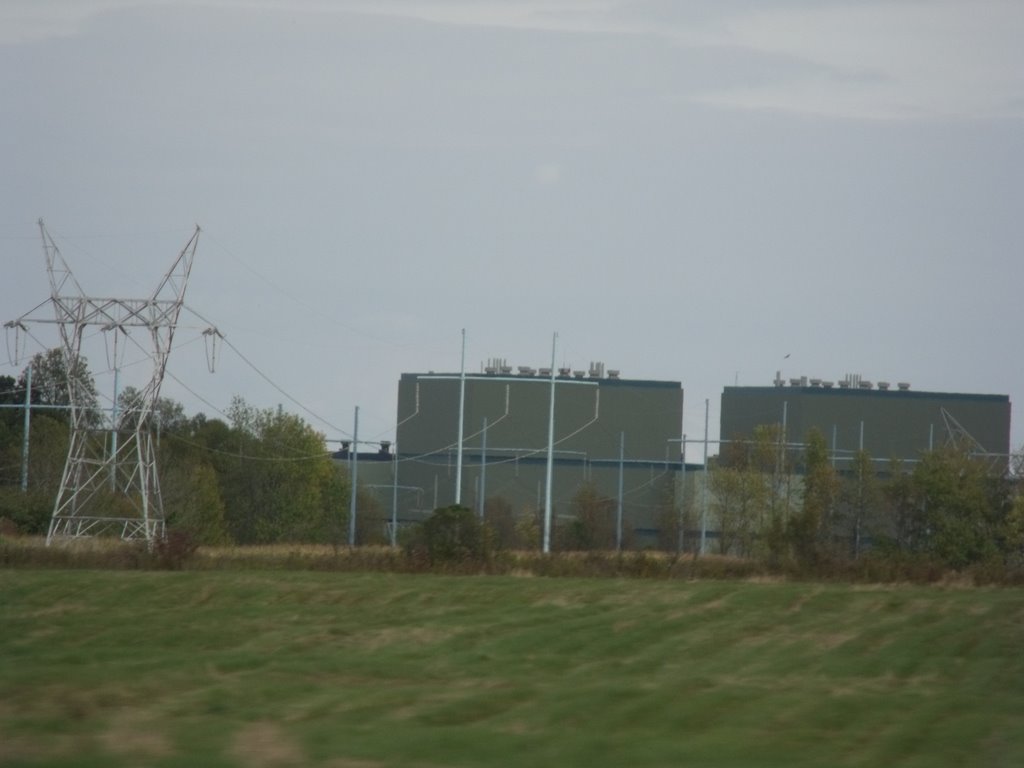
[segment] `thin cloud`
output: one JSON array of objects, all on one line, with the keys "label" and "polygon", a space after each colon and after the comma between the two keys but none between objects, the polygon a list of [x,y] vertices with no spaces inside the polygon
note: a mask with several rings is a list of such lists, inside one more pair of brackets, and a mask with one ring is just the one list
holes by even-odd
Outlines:
[{"label": "thin cloud", "polygon": [[951,2],[826,7],[796,11],[759,11],[733,19],[725,28],[725,38],[733,45],[773,55],[787,55],[818,65],[817,73],[754,87],[714,91],[700,95],[700,101],[721,106],[814,113],[831,116],[873,119],[1022,117],[1021,100],[1024,93],[1024,70],[1021,66],[1020,41],[1024,35],[1024,5],[999,1],[971,3]]}]

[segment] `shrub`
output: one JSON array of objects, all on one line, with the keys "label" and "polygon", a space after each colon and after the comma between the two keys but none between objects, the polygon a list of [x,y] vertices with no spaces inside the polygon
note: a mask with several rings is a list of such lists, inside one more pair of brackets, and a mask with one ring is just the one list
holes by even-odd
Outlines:
[{"label": "shrub", "polygon": [[12,488],[0,488],[0,516],[8,519],[17,527],[17,531],[24,535],[46,534],[53,507],[53,500],[51,495],[33,491],[26,494],[18,489]]},{"label": "shrub", "polygon": [[488,560],[491,548],[487,532],[471,509],[457,505],[436,509],[431,516],[419,525],[406,549],[407,555],[416,563],[425,563],[431,566],[467,564],[483,564]]},{"label": "shrub", "polygon": [[172,529],[167,531],[165,536],[154,541],[150,555],[150,561],[152,566],[159,569],[180,570],[194,555],[198,547],[198,542],[188,530]]}]

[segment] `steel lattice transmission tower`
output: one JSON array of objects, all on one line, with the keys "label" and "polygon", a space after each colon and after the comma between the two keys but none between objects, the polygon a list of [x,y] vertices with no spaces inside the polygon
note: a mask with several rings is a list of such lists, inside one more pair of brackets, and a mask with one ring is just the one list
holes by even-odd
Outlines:
[{"label": "steel lattice transmission tower", "polygon": [[[47,545],[57,538],[72,538],[117,532],[123,539],[141,539],[151,544],[165,535],[165,521],[157,471],[152,419],[158,399],[200,232],[198,227],[149,298],[101,298],[86,296],[40,218],[39,225],[50,283],[55,320],[22,318],[12,324],[28,322],[56,323],[59,330],[67,379],[70,413],[70,436],[69,449],[48,532]],[[79,368],[83,335],[91,325],[116,335],[121,334],[146,352],[152,364],[149,380],[129,408],[119,414],[115,402],[113,422],[109,430],[96,424],[85,383],[73,376]],[[112,435],[109,450],[104,441],[108,430]],[[138,338],[148,336],[148,347]]]}]

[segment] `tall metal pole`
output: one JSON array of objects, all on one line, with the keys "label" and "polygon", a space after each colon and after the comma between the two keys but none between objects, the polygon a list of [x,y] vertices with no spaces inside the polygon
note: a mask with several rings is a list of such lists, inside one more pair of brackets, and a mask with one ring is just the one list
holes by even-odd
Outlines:
[{"label": "tall metal pole", "polygon": [[395,547],[397,543],[397,519],[398,497],[398,474],[399,468],[397,446],[397,441],[394,448],[393,473],[392,513],[390,542],[392,547]]},{"label": "tall metal pole", "polygon": [[683,433],[682,440],[681,463],[682,467],[681,482],[681,497],[679,512],[678,525],[677,554],[683,553],[684,543],[685,520],[686,508],[686,434]]},{"label": "tall metal pole", "polygon": [[552,516],[552,491],[553,469],[554,435],[555,403],[555,389],[556,385],[555,370],[556,348],[558,333],[554,332],[552,341],[551,378],[547,456],[546,481],[544,515],[543,553],[550,553],[550,547]]},{"label": "tall metal pole", "polygon": [[782,452],[780,466],[780,482],[785,482],[786,494],[786,506],[784,513],[789,515],[790,489],[790,480],[786,471],[786,455],[788,451],[787,436],[788,412],[788,401],[784,401],[783,405],[782,428],[781,440],[782,448]]},{"label": "tall metal pole", "polygon": [[864,503],[864,421],[860,420],[859,449],[857,465],[858,477],[858,504],[855,528],[855,540],[854,544],[855,558],[859,557],[860,543],[861,537],[860,533],[861,521],[863,515]]},{"label": "tall metal pole", "polygon": [[623,501],[624,479],[624,430],[620,434],[620,445],[618,475],[617,523],[616,532],[616,551],[621,553],[622,545],[623,521]]},{"label": "tall metal pole", "polygon": [[783,410],[781,432],[780,436],[781,440],[780,466],[780,470],[785,469],[785,458],[788,447],[787,444],[787,431],[788,409],[788,401],[784,401],[783,406]]},{"label": "tall metal pole", "polygon": [[703,473],[702,496],[701,529],[700,553],[705,555],[706,551],[707,525],[708,499],[708,484],[709,480],[708,467],[708,436],[709,414],[709,399],[705,399],[705,422],[703,456],[704,466]]},{"label": "tall metal pole", "polygon": [[356,539],[357,492],[358,476],[358,440],[359,406],[355,406],[354,417],[354,423],[351,460],[350,516],[349,525],[349,546],[354,548]]},{"label": "tall metal pole", "polygon": [[23,432],[22,460],[21,475],[21,492],[27,492],[28,484],[29,450],[30,427],[31,419],[32,366],[31,361],[26,370],[26,383],[24,423]]},{"label": "tall metal pole", "polygon": [[460,386],[457,453],[456,482],[454,503],[459,506],[461,501],[463,454],[464,415],[465,395],[465,330],[463,327],[462,335],[460,374]]},{"label": "tall metal pole", "polygon": [[481,464],[480,484],[479,505],[479,517],[483,521],[485,512],[486,486],[487,439],[488,421],[484,416],[482,431]]}]

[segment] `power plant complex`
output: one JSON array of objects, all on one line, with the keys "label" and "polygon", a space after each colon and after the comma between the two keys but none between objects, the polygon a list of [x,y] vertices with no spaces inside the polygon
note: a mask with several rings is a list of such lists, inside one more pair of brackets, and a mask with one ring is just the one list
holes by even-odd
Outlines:
[{"label": "power plant complex", "polygon": [[[485,514],[488,500],[501,499],[518,517],[535,514],[549,503],[556,520],[572,517],[573,498],[584,488],[617,503],[630,541],[653,544],[688,495],[691,500],[705,482],[704,464],[686,463],[682,423],[684,392],[681,382],[629,378],[596,362],[583,369],[512,366],[499,359],[487,361],[479,373],[402,373],[398,386],[396,445],[381,443],[379,451],[358,453],[360,483],[372,489],[387,518],[400,525],[421,520],[435,508],[457,503]],[[833,465],[842,473],[861,449],[888,466],[893,459],[910,466],[926,451],[953,442],[1005,468],[1010,450],[1010,403],[1007,395],[914,391],[908,383],[871,382],[850,373],[837,381],[777,376],[770,386],[726,386],[721,398],[719,443],[750,439],[758,426],[774,427],[787,451],[800,451],[809,431],[818,429],[829,448]],[[336,458],[351,462],[353,455],[346,445]]]}]

